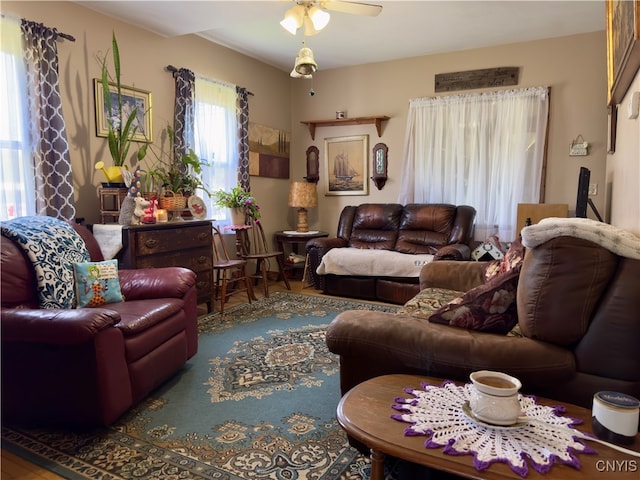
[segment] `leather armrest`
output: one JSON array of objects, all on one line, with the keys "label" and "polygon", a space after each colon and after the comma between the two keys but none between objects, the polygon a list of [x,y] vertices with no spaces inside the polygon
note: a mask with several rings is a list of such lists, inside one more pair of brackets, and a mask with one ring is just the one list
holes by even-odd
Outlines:
[{"label": "leather armrest", "polygon": [[455,260],[459,261],[464,260],[470,260],[470,249],[468,245],[458,243],[456,244],[452,244],[439,248],[434,257],[434,261],[445,260]]},{"label": "leather armrest", "polygon": [[191,287],[195,285],[196,279],[195,273],[189,269],[180,267],[164,267],[158,268],[119,270],[119,277],[122,293],[126,300],[140,300],[158,298],[183,298]]},{"label": "leather armrest", "polygon": [[107,308],[83,308],[79,309],[1,309],[2,342],[16,342],[66,345],[83,343],[92,339],[100,331],[108,328],[120,322],[120,315],[116,312]]},{"label": "leather armrest", "polygon": [[309,271],[315,288],[326,291],[325,275],[318,275],[316,271],[321,262],[322,258],[330,249],[335,248],[345,247],[349,244],[346,239],[339,237],[320,237],[308,241],[305,248],[309,259]]},{"label": "leather armrest", "polygon": [[443,261],[435,261],[424,265],[420,273],[420,289],[431,288],[443,288],[465,292],[484,283],[484,274],[483,267],[486,262],[441,260]]},{"label": "leather armrest", "polygon": [[564,382],[574,374],[576,366],[572,351],[547,343],[524,337],[514,337],[470,330],[434,323],[404,315],[379,312],[353,310],[340,313],[327,328],[326,342],[330,352],[340,355],[341,373],[341,389],[347,389],[369,377],[393,373],[415,373],[431,375],[452,379],[467,380],[469,373],[478,370],[497,370],[507,372],[520,378],[527,391],[542,388],[550,382]]},{"label": "leather armrest", "polygon": [[332,248],[338,248],[345,247],[349,244],[345,239],[337,237],[327,238],[329,237],[322,237],[320,238],[312,239],[307,242],[306,247],[307,252],[312,249],[318,249],[322,251],[322,255]]}]

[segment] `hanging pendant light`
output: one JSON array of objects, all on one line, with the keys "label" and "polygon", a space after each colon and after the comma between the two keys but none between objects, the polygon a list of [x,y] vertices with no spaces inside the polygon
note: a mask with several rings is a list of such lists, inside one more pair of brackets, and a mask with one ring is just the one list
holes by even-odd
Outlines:
[{"label": "hanging pendant light", "polygon": [[303,41],[303,46],[298,53],[295,64],[294,68],[295,72],[301,75],[310,75],[316,72],[318,68],[318,66],[314,59],[313,53],[311,49],[305,46],[305,42]]}]

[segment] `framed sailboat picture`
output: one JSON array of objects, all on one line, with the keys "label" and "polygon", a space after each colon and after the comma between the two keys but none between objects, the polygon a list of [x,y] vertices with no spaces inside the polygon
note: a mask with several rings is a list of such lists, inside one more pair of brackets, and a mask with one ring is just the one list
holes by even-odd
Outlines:
[{"label": "framed sailboat picture", "polygon": [[325,195],[329,196],[336,195],[368,195],[368,135],[359,135],[356,136],[325,138],[324,146],[325,160]]}]

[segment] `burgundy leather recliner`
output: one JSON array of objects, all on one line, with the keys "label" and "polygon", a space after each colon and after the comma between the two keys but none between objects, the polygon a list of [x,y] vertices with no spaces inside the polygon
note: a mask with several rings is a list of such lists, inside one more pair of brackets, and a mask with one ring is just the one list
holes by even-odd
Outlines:
[{"label": "burgundy leather recliner", "polygon": [[[124,302],[108,304],[100,308],[56,309],[40,309],[33,266],[19,246],[3,236],[1,240],[1,356],[2,418],[4,424],[81,426],[108,425],[178,371],[197,351],[197,324],[195,274],[189,269],[174,267],[118,271]],[[99,246],[87,227],[72,224],[84,239],[92,261],[104,260]]]}]

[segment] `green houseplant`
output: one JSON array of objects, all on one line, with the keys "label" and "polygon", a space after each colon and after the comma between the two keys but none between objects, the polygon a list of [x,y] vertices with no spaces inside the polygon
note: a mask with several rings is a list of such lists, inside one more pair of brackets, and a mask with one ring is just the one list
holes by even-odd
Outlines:
[{"label": "green houseplant", "polygon": [[192,195],[199,189],[210,195],[205,184],[202,180],[203,167],[207,165],[207,162],[200,160],[191,148],[186,152],[175,152],[175,132],[171,126],[167,126],[165,131],[168,139],[168,149],[157,151],[152,146],[148,149],[155,158],[153,165],[145,172],[148,178],[147,184],[154,183],[168,193],[187,196]]},{"label": "green houseplant", "polygon": [[232,209],[241,209],[246,216],[256,220],[261,217],[260,208],[255,198],[250,192],[246,191],[239,185],[237,185],[229,192],[222,189],[218,190],[212,194],[215,200],[215,204],[220,207],[224,207]]},{"label": "green houseplant", "polygon": [[[136,106],[128,113],[123,100],[119,48],[115,33],[112,33],[112,58],[114,70],[113,74],[109,73],[108,62],[108,53],[98,59],[101,66],[101,83],[107,116],[108,140],[108,146],[113,162],[113,167],[119,172],[120,168],[125,166],[133,139],[138,129],[138,125],[135,121],[138,113]],[[145,157],[148,146],[145,142],[137,151],[137,158],[139,162]],[[104,163],[98,162],[95,169],[103,169],[108,181],[112,180],[109,173],[113,170],[104,168]],[[115,86],[116,90],[115,95],[116,103],[113,102],[110,84]]]}]

